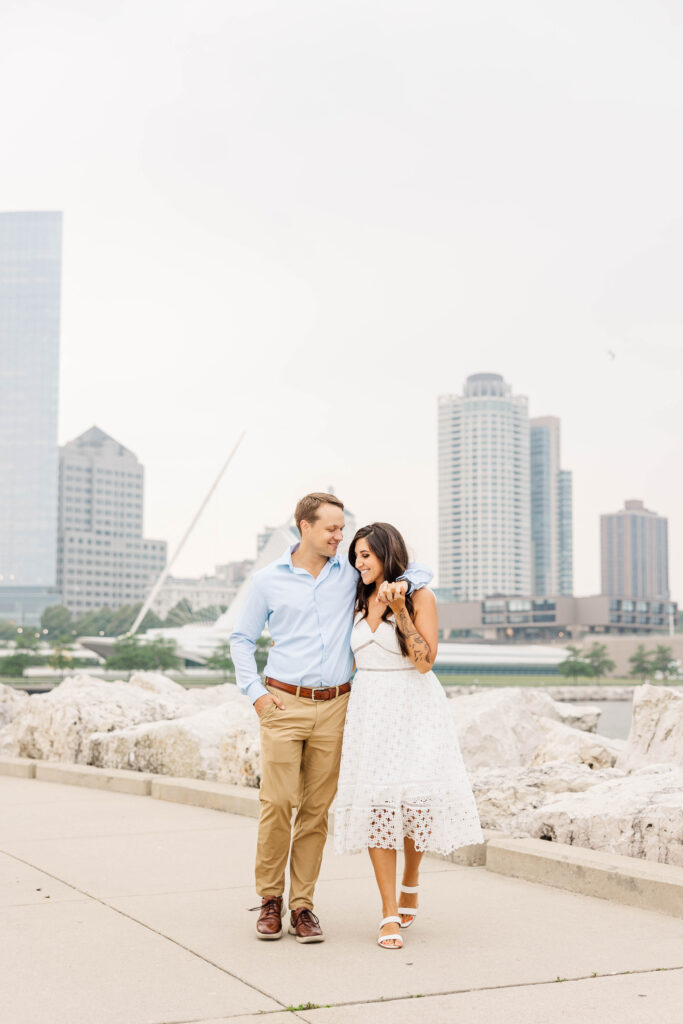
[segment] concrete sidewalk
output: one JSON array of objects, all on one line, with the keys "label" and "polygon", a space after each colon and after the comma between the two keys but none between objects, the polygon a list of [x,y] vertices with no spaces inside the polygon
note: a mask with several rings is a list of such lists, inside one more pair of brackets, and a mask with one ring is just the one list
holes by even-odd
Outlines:
[{"label": "concrete sidewalk", "polygon": [[683,1020],[683,920],[426,857],[422,878],[420,913],[400,952],[384,951],[375,944],[379,907],[368,858],[326,856],[315,907],[328,934],[325,944],[301,946],[290,935],[272,944],[256,940],[252,867],[256,831],[254,819],[142,797],[18,778],[0,777],[0,1023],[7,1024],[210,1024],[250,1022],[264,1015],[274,1024],[300,1019],[315,1024],[430,1022],[434,1024],[545,1024],[549,1021],[588,1024],[680,1024]]}]

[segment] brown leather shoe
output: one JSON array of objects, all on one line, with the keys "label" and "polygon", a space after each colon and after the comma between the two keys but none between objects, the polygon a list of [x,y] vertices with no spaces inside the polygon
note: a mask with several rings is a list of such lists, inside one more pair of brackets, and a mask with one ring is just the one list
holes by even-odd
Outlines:
[{"label": "brown leather shoe", "polygon": [[311,943],[324,941],[324,936],[317,917],[309,908],[304,907],[291,910],[291,922],[288,929],[289,934],[295,935],[297,941],[301,943]]},{"label": "brown leather shoe", "polygon": [[257,935],[259,939],[268,940],[275,940],[281,938],[283,933],[282,926],[282,907],[283,897],[263,897],[260,914],[256,925]]}]

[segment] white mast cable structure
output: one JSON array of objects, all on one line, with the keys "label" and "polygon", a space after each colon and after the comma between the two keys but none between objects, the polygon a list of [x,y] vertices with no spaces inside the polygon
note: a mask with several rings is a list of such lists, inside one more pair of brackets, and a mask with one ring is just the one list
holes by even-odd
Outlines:
[{"label": "white mast cable structure", "polygon": [[242,431],[231,451],[195,515],[190,523],[172,556],[168,561],[140,610],[130,630],[126,635],[131,636],[135,634],[167,577],[174,563],[179,555],[202,513],[213,494],[227,468],[237,451],[247,431]]}]

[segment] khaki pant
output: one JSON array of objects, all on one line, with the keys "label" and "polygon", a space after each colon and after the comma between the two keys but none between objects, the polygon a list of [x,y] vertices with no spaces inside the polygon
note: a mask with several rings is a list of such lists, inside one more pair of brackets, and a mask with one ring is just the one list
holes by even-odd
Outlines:
[{"label": "khaki pant", "polygon": [[[285,706],[284,712],[271,703],[260,718],[262,770],[258,839],[255,870],[256,890],[260,897],[284,895],[285,871],[291,844],[289,908],[313,907],[314,888],[319,874],[328,827],[328,812],[337,788],[345,716],[349,697],[348,693],[326,701],[315,701],[270,688]],[[293,807],[298,807],[292,836],[291,820]]]}]

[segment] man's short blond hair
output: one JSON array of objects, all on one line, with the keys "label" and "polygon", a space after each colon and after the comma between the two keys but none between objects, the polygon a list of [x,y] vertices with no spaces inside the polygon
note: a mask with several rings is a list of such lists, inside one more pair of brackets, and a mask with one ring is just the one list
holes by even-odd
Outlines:
[{"label": "man's short blond hair", "polygon": [[296,527],[301,534],[301,521],[304,520],[312,524],[318,517],[318,511],[321,505],[326,504],[330,504],[344,510],[344,505],[342,501],[334,495],[321,492],[314,492],[306,495],[298,501],[294,514]]}]

